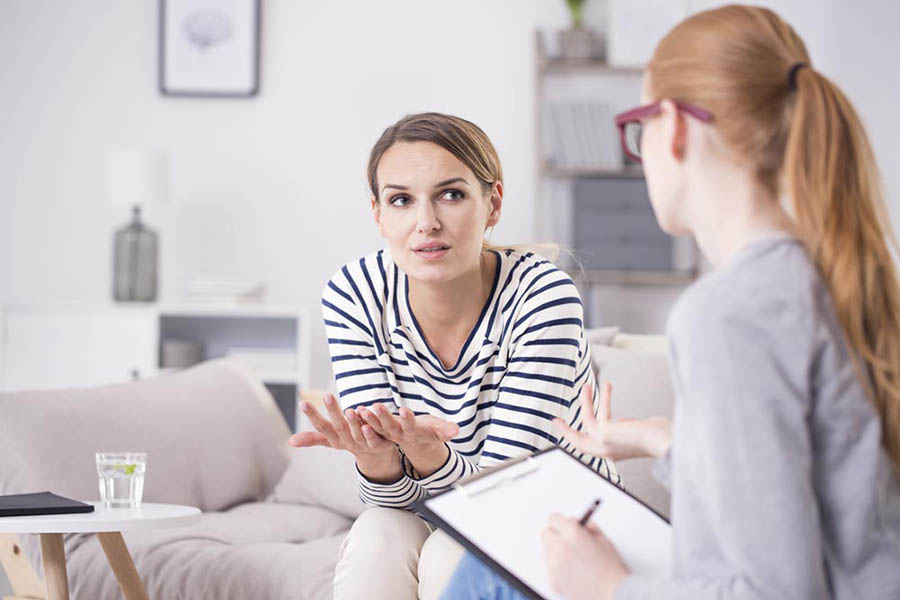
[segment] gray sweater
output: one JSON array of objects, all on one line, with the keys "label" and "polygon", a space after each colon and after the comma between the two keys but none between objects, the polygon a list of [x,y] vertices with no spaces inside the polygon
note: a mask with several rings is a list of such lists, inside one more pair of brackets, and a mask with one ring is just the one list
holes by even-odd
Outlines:
[{"label": "gray sweater", "polygon": [[858,380],[825,284],[800,243],[785,236],[770,236],[747,245],[727,265],[696,282],[673,308],[668,328],[676,402],[673,423],[673,448],[656,470],[664,475],[670,462],[674,536],[672,579],[628,576],[616,598],[797,600],[801,599],[900,599],[900,484],[881,442],[880,421]]}]

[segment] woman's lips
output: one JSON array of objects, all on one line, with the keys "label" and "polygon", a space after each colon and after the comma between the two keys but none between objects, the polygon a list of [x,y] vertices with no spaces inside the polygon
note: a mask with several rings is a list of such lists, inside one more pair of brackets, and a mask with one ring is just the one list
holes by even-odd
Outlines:
[{"label": "woman's lips", "polygon": [[422,259],[428,261],[438,260],[447,254],[450,248],[448,246],[440,245],[433,246],[429,246],[418,249],[414,249],[413,252]]}]

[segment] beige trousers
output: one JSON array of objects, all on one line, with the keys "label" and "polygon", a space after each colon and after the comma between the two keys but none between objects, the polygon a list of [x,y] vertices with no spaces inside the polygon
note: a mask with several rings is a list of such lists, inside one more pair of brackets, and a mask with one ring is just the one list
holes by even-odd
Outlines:
[{"label": "beige trousers", "polygon": [[438,600],[465,550],[440,530],[433,531],[425,521],[409,511],[386,508],[370,508],[357,519],[341,546],[338,562],[335,569],[334,600]]}]

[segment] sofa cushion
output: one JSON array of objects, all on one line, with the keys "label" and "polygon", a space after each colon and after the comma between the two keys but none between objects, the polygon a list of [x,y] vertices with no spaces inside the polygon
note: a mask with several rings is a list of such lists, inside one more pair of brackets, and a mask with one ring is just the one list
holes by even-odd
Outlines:
[{"label": "sofa cushion", "polygon": [[[250,598],[264,598],[268,600],[329,600],[332,596],[332,580],[339,547],[351,524],[350,520],[318,507],[265,503],[248,503],[225,512],[203,514],[199,523],[188,527],[128,532],[123,535],[149,597],[170,600],[240,600]],[[67,536],[66,548],[70,590],[73,598],[89,598],[95,600],[121,600],[121,593],[95,536]],[[28,544],[29,551],[36,552],[37,544]]]},{"label": "sofa cushion", "polygon": [[99,497],[94,452],[105,451],[146,451],[148,455],[144,501],[194,505],[205,511],[221,510],[246,501],[265,498],[280,478],[288,462],[288,428],[266,388],[242,367],[227,360],[216,360],[177,373],[133,383],[77,390],[0,393],[0,494],[48,491],[88,501]]},{"label": "sofa cushion", "polygon": [[292,449],[291,461],[282,478],[276,486],[271,498],[273,502],[311,505],[324,507],[351,519],[355,519],[367,508],[359,498],[355,462],[353,455],[346,451],[323,447]]}]

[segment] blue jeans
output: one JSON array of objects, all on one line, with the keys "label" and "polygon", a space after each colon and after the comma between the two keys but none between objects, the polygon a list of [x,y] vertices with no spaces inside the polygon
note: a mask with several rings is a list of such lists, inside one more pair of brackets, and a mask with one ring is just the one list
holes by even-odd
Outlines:
[{"label": "blue jeans", "polygon": [[473,554],[466,553],[461,560],[442,595],[440,600],[528,600],[523,595],[510,585],[501,577],[480,561]]}]

